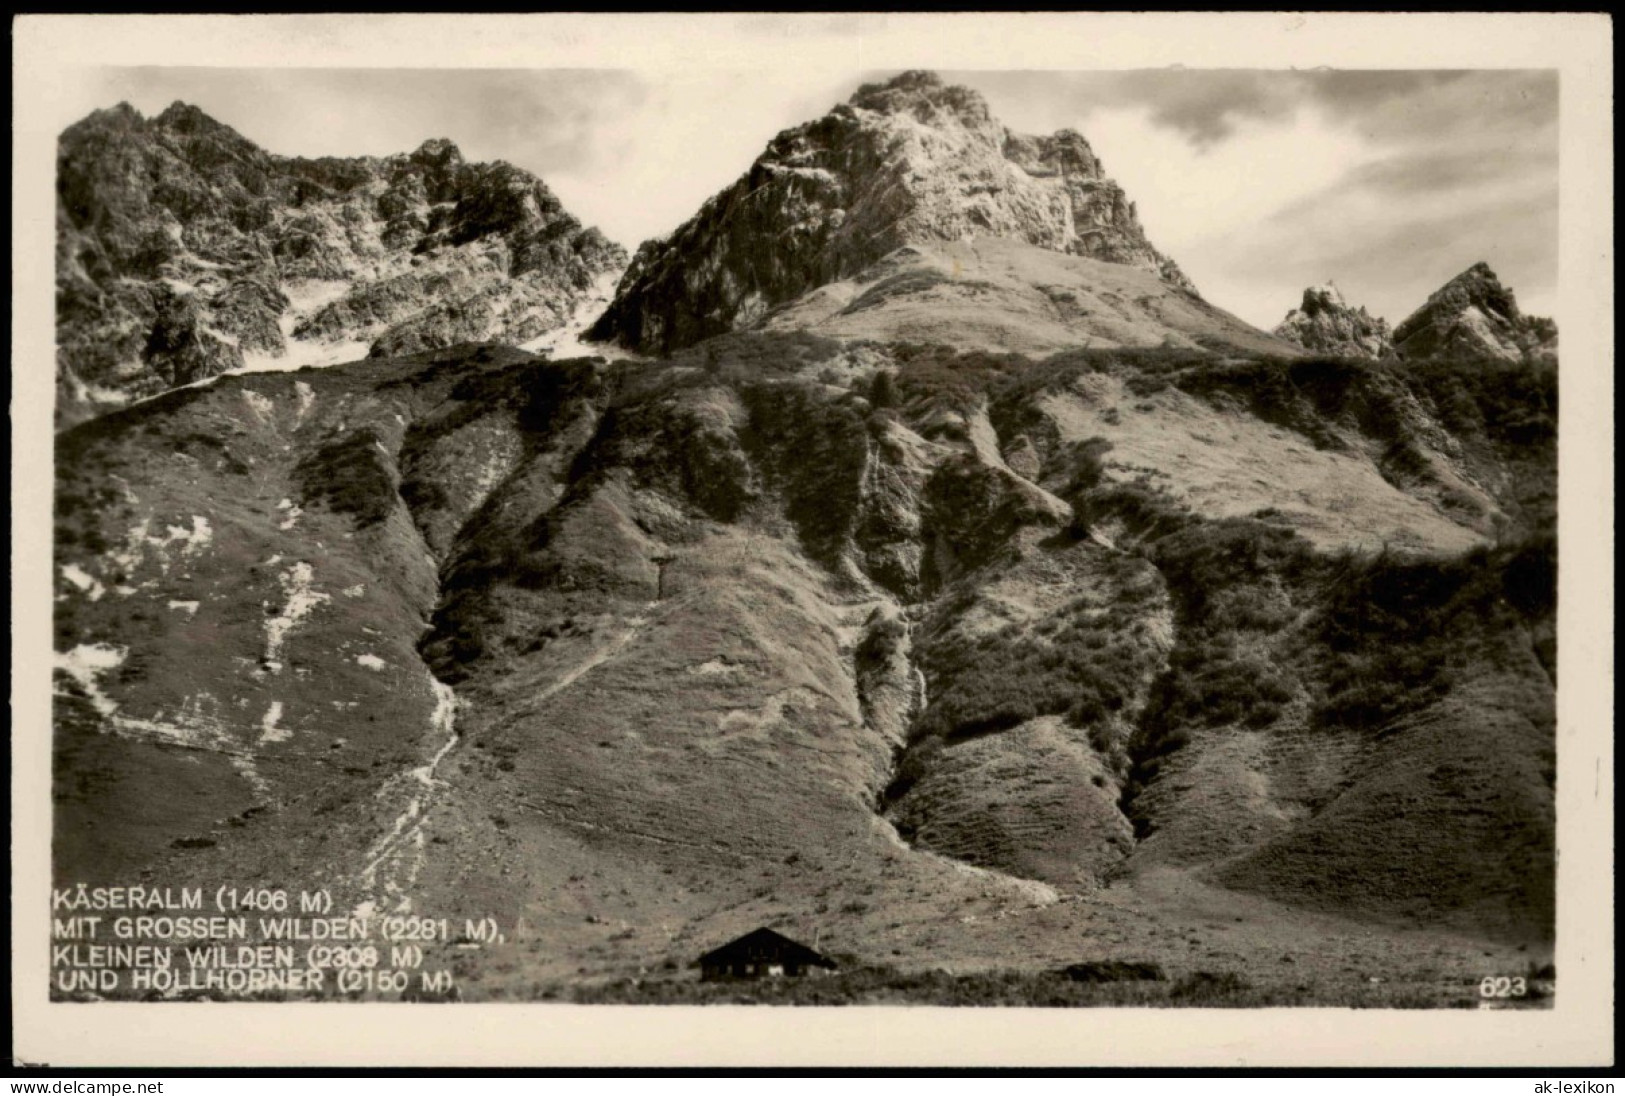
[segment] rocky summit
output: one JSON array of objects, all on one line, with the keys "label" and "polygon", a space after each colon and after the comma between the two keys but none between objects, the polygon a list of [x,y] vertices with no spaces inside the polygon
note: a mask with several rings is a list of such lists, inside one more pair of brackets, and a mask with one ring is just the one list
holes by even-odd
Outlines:
[{"label": "rocky summit", "polygon": [[670,352],[717,334],[747,327],[773,308],[827,283],[850,279],[900,247],[993,238],[1018,241],[1043,249],[1141,269],[1194,297],[1196,290],[1174,262],[1154,249],[1140,226],[1134,205],[1109,177],[1083,136],[1068,129],[1047,137],[1019,136],[998,123],[978,92],[944,84],[934,73],[910,72],[884,83],[867,85],[822,118],[778,134],[747,173],[668,237],[640,247],[612,303],[591,333],[645,352]]},{"label": "rocky summit", "polygon": [[1556,358],[1557,328],[1551,319],[1522,315],[1511,289],[1504,287],[1493,270],[1480,261],[1445,284],[1394,331],[1393,342],[1399,355],[1412,359],[1460,357],[1517,360],[1534,357]]},{"label": "rocky summit", "polygon": [[[377,353],[335,367],[228,375],[121,408],[57,435],[53,870],[58,887],[151,879],[167,886],[325,888],[340,913],[406,912],[501,928],[501,947],[460,938],[425,943],[425,969],[453,969],[464,1000],[717,1001],[1460,1006],[1485,976],[1550,961],[1554,922],[1556,361],[1543,354],[1448,355],[1453,327],[1532,332],[1484,275],[1445,288],[1395,338],[1416,356],[1333,353],[1262,332],[1200,299],[1149,243],[1079,136],[1012,137],[973,94],[909,73],[781,136],[748,175],[667,240],[643,246],[597,330],[655,355],[546,356],[490,340],[419,349],[408,316],[465,300],[466,286],[579,286],[613,256],[509,169],[465,167],[446,144],[388,161],[279,162],[219,133],[195,157],[242,188],[202,190],[131,301],[187,271],[196,330],[275,333],[281,313],[220,270],[310,270],[347,288],[296,330],[368,331]],[[828,978],[745,985],[700,982],[694,959],[763,925],[810,943],[841,967]],[[337,277],[362,255],[406,265],[424,239],[422,268],[466,274],[413,283],[417,313],[389,310],[406,272],[354,283]],[[91,163],[150,185],[142,157],[192,145],[173,135]],[[1329,293],[1305,299],[1306,334],[1352,315]],[[506,256],[505,281],[479,282],[454,256]],[[400,189],[403,244],[371,217]],[[254,186],[308,188],[304,203],[260,205]],[[116,112],[96,125],[172,129]],[[360,243],[288,221],[352,226]],[[237,208],[267,210],[258,228],[229,221]]]},{"label": "rocky summit", "polygon": [[1316,353],[1367,358],[1383,358],[1394,353],[1389,326],[1385,320],[1370,316],[1364,307],[1352,308],[1346,302],[1340,290],[1334,284],[1306,287],[1300,306],[1290,312],[1274,331],[1276,336]]},{"label": "rocky summit", "polygon": [[57,266],[58,418],[68,424],[129,401],[233,370],[291,367],[446,346],[469,338],[527,342],[563,326],[597,283],[624,267],[624,251],[568,214],[540,179],[507,163],[470,164],[448,140],[430,140],[414,152],[382,158],[290,158],[270,154],[197,108],[178,102],[150,120],[127,105],[96,112],[61,134],[58,153]]}]

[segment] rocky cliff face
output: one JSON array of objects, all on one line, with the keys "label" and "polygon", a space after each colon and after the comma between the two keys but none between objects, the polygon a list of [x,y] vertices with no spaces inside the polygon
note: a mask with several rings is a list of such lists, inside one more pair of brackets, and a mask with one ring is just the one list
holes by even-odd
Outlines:
[{"label": "rocky cliff face", "polygon": [[1392,355],[1393,347],[1389,326],[1384,319],[1370,316],[1363,306],[1356,309],[1349,306],[1336,286],[1329,284],[1306,288],[1299,308],[1292,310],[1274,331],[1275,335],[1306,349],[1319,353],[1376,359]]},{"label": "rocky cliff face", "polygon": [[751,324],[772,308],[812,289],[858,273],[901,246],[992,237],[1020,241],[1045,249],[1149,270],[1173,286],[1196,292],[1177,266],[1151,246],[1123,189],[1108,178],[1084,137],[1069,129],[1044,138],[1013,134],[995,120],[977,92],[944,85],[933,73],[909,72],[883,84],[867,85],[824,117],[780,134],[740,181],[715,197],[667,239],[647,242],[639,249],[611,306],[593,329],[593,336],[650,352],[666,352]]},{"label": "rocky cliff face", "polygon": [[625,265],[621,249],[571,217],[539,179],[509,164],[468,164],[449,140],[431,140],[408,156],[306,160],[270,154],[196,108],[178,102],[151,120],[125,105],[95,113],[62,133],[58,155],[57,245],[59,418],[68,423],[139,397],[243,367],[284,367],[380,352],[401,353],[485,337],[524,343],[561,326],[597,281]]},{"label": "rocky cliff face", "polygon": [[1399,355],[1412,359],[1465,357],[1513,360],[1532,358],[1556,359],[1557,328],[1551,319],[1522,315],[1511,289],[1504,287],[1486,263],[1477,263],[1442,287],[1394,331],[1394,344]]}]

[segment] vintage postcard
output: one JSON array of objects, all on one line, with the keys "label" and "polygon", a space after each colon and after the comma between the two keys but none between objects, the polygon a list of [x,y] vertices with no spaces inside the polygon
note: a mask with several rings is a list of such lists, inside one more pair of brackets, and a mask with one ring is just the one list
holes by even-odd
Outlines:
[{"label": "vintage postcard", "polygon": [[1609,23],[1587,15],[964,15],[28,17],[17,23],[13,286],[14,1002],[21,1059],[63,1065],[1580,1065],[1612,1061],[1612,224]]}]

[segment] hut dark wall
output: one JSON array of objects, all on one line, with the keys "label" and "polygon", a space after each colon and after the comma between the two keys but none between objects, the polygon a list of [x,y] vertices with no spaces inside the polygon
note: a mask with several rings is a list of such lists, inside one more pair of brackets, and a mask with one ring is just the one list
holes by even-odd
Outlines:
[{"label": "hut dark wall", "polygon": [[699,957],[703,980],[750,979],[777,977],[800,977],[810,973],[835,969],[835,963],[816,951],[770,929],[760,928]]}]

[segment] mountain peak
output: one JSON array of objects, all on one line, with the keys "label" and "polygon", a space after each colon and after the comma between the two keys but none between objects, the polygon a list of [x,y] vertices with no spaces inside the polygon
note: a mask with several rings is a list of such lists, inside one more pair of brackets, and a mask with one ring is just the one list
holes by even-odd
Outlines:
[{"label": "mountain peak", "polygon": [[71,142],[80,135],[114,132],[127,132],[144,128],[148,123],[138,109],[125,100],[112,107],[96,109],[64,130],[61,140]]},{"label": "mountain peak", "polygon": [[945,84],[937,73],[921,70],[911,70],[883,82],[862,85],[848,101],[850,106],[886,114],[910,114],[920,121],[929,123],[934,117],[944,112],[952,113],[973,124],[987,124],[993,121],[987,103],[979,93],[966,87]]},{"label": "mountain peak", "polygon": [[1372,317],[1363,306],[1356,308],[1349,306],[1339,288],[1332,281],[1305,288],[1299,309],[1292,310],[1274,331],[1275,335],[1315,352],[1353,357],[1382,358],[1394,353],[1388,323],[1380,318]]},{"label": "mountain peak", "polygon": [[409,157],[412,162],[440,168],[451,166],[464,162],[460,148],[448,138],[431,138],[423,142]]},{"label": "mountain peak", "polygon": [[176,100],[152,120],[156,126],[181,132],[195,133],[230,129],[198,107],[180,100]]},{"label": "mountain peak", "polygon": [[875,83],[863,85],[853,98],[861,96],[867,92],[940,88],[945,86],[941,76],[931,70],[906,70],[889,79]]},{"label": "mountain peak", "polygon": [[1343,309],[1347,307],[1345,299],[1335,283],[1329,281],[1325,284],[1307,287],[1304,291],[1300,309],[1308,315],[1313,316],[1325,312]]},{"label": "mountain peak", "polygon": [[1555,352],[1556,330],[1551,320],[1523,315],[1513,294],[1488,264],[1480,260],[1448,281],[1394,331],[1395,347],[1407,358],[1467,357],[1513,360]]},{"label": "mountain peak", "polygon": [[1481,303],[1510,318],[1517,318],[1519,311],[1512,291],[1503,286],[1496,272],[1485,261],[1478,261],[1450,280],[1432,296],[1440,298],[1464,292],[1477,303]]},{"label": "mountain peak", "polygon": [[1152,271],[1164,281],[1192,294],[1196,290],[1176,265],[1150,244],[1125,193],[1105,176],[1086,140],[1072,129],[1045,137],[1012,134],[992,116],[983,97],[972,89],[945,84],[934,72],[908,71],[883,82],[867,84],[821,119],[781,132],[741,179],[665,240],[646,242],[610,308],[594,328],[595,338],[620,340],[647,352],[667,352],[755,322],[768,310],[814,288],[850,277],[901,247],[994,238]]}]

